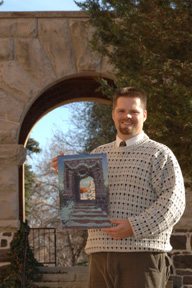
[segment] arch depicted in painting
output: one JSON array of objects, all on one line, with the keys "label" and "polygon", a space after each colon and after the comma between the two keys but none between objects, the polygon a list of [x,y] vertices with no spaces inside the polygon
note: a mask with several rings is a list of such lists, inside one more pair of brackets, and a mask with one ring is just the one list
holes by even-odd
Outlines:
[{"label": "arch depicted in painting", "polygon": [[[69,160],[64,161],[64,194],[62,198],[63,203],[61,203],[61,206],[69,200],[77,202],[81,201],[80,196],[80,181],[90,176],[94,179],[95,189],[95,203],[101,207],[106,208],[102,206],[104,201],[106,200],[106,193],[105,189],[103,172],[102,161],[102,157],[93,158],[89,157],[91,158],[82,159],[84,160],[78,158],[75,160]],[[93,201],[88,199],[87,201]]]},{"label": "arch depicted in painting", "polygon": [[[108,227],[111,225],[109,220],[108,209],[108,187],[107,164],[107,158],[106,154],[88,154],[84,155],[68,155],[58,156],[59,181],[60,191],[61,224],[62,229],[79,229]],[[86,198],[81,198],[81,193],[87,193]],[[83,187],[80,186],[81,181],[87,179],[88,181],[83,183]]]}]

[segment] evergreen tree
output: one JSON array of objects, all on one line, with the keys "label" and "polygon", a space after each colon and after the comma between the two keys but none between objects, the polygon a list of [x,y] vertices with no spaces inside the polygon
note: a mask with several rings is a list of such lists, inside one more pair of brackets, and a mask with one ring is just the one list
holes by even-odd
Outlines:
[{"label": "evergreen tree", "polygon": [[[26,163],[25,166],[25,210],[26,216],[28,216],[30,212],[30,207],[29,200],[30,202],[32,188],[35,183],[35,175],[32,170],[32,166]],[[26,148],[28,157],[31,157],[33,153],[40,153],[41,149],[39,147],[39,143],[35,140],[33,138],[29,138]]]},{"label": "evergreen tree", "polygon": [[[91,152],[96,147],[105,143],[113,141],[115,138],[116,132],[113,122],[111,114],[112,113],[112,109],[111,105],[86,101],[82,103],[73,103],[68,106],[71,111],[72,116],[70,121],[72,124],[72,128],[65,134],[67,135],[62,135],[62,131],[55,130],[54,136],[58,141],[62,138],[66,140],[68,144],[72,146],[75,150],[79,154]],[[57,136],[60,134],[60,137]]]},{"label": "evergreen tree", "polygon": [[191,119],[192,107],[192,98],[191,94],[192,86],[192,67],[191,63],[192,55],[192,28],[191,24],[192,18],[192,6],[191,1],[187,0],[174,1],[164,0],[153,0],[149,1],[145,0],[138,1],[134,0],[87,0],[80,3],[76,2],[81,8],[89,14],[91,24],[95,29],[91,43],[94,50],[98,51],[102,55],[108,57],[109,61],[113,66],[116,79],[115,83],[117,88],[125,86],[136,86],[146,91],[149,99],[148,109],[149,119],[145,125],[145,130],[151,138],[165,144],[171,148],[176,155],[182,168],[185,177],[191,177],[192,173],[192,123]]},{"label": "evergreen tree", "polygon": [[38,268],[40,265],[36,260],[29,245],[28,236],[30,229],[27,223],[21,223],[20,230],[16,234],[11,244],[11,250],[9,254],[9,258],[10,264],[6,270],[1,273],[0,278],[0,288],[18,288],[23,287],[34,288],[38,287],[34,283],[35,281],[40,280],[40,276]]}]

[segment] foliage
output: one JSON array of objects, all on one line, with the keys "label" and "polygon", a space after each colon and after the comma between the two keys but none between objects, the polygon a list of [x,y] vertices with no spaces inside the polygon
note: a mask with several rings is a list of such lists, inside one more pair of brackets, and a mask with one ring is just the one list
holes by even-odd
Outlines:
[{"label": "foliage", "polygon": [[150,1],[144,0],[87,0],[80,3],[76,2],[83,10],[88,12],[91,24],[95,29],[91,43],[93,49],[97,51],[102,55],[108,57],[109,61],[113,66],[116,79],[115,83],[117,88],[125,86],[134,86],[139,87],[147,92],[149,100],[148,109],[149,119],[146,123],[145,130],[152,139],[163,143],[169,146],[177,156],[185,176],[190,178],[192,174],[192,123],[191,119],[192,107],[192,99],[191,95],[192,83],[192,51],[191,47],[192,41],[192,5],[190,0],[173,1],[167,0],[154,0]]},{"label": "foliage", "polygon": [[31,208],[29,203],[31,195],[32,188],[35,182],[36,181],[34,179],[35,175],[32,170],[32,166],[28,164],[25,164],[25,213],[27,217],[30,213]]},{"label": "foliage", "polygon": [[28,143],[27,141],[26,151],[27,149],[27,154],[30,158],[31,157],[33,153],[40,153],[41,151],[41,149],[39,147],[39,143],[35,140],[33,138],[29,138]]},{"label": "foliage", "polygon": [[62,138],[66,140],[68,144],[74,149],[74,153],[82,154],[83,153],[90,153],[94,148],[107,142],[112,142],[115,138],[115,129],[111,115],[112,109],[111,105],[86,101],[82,103],[73,103],[69,105],[69,109],[71,112],[72,117],[71,118],[72,127],[65,135],[61,131],[55,130],[54,137],[55,135],[55,139],[60,139]]},{"label": "foliage", "polygon": [[[21,223],[20,230],[16,234],[11,244],[11,249],[9,255],[9,262],[11,263],[7,269],[0,275],[0,288],[14,288],[27,287],[29,288],[36,287],[33,282],[39,280],[39,272],[38,268],[40,265],[35,259],[29,245],[27,236],[29,233],[30,229],[27,223]],[[24,282],[25,280],[25,286],[21,286]]]},{"label": "foliage", "polygon": [[[35,182],[34,178],[35,176],[35,175],[32,170],[32,166],[26,163],[25,166],[25,212],[27,217],[30,213],[30,210],[31,208],[29,204],[30,199],[31,195],[32,188]],[[26,148],[27,152],[27,155],[31,158],[34,152],[35,153],[40,153],[41,149],[39,147],[39,143],[32,138],[29,138]]]}]

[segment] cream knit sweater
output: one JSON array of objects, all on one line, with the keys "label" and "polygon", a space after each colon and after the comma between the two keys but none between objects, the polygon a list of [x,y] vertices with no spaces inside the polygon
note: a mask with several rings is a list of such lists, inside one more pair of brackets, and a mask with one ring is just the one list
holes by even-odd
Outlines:
[{"label": "cream knit sweater", "polygon": [[88,240],[85,250],[88,254],[98,252],[126,252],[149,251],[170,251],[172,248],[170,244],[170,236],[174,225],[178,222],[184,211],[185,205],[185,194],[182,174],[178,163],[175,157],[168,147],[162,144],[153,141],[145,134],[143,139],[130,146],[122,147],[117,147],[115,141],[97,148],[92,153],[106,153],[108,161],[109,193],[109,210],[111,219],[129,219],[131,226],[135,234],[122,240],[114,240],[105,232],[93,229],[88,231]]}]

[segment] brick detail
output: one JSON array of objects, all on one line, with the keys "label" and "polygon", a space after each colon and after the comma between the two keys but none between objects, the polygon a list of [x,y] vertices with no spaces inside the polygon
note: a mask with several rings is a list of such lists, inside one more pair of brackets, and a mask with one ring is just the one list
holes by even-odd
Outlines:
[{"label": "brick detail", "polygon": [[173,272],[170,278],[173,282],[173,287],[176,288],[191,288],[192,286],[192,231],[190,230],[182,229],[184,230],[179,229],[181,230],[177,230],[173,231],[171,238],[171,244],[173,248],[174,249],[170,252],[173,263]]},{"label": "brick detail", "polygon": [[184,269],[192,269],[192,255],[178,255],[173,257],[174,263],[175,268],[178,269],[178,268],[181,269],[181,268]]},{"label": "brick detail", "polygon": [[188,284],[192,285],[192,276],[185,276],[183,280],[183,282],[184,284]]},{"label": "brick detail", "polygon": [[10,251],[9,249],[4,249],[0,250],[0,262],[9,262],[9,256],[8,255]]},{"label": "brick detail", "polygon": [[171,244],[174,250],[186,250],[186,241],[187,239],[186,235],[172,235],[171,238]]}]

